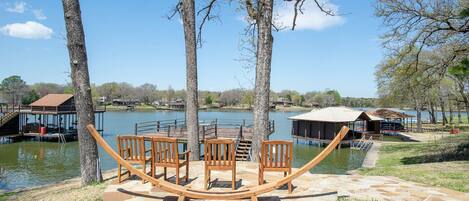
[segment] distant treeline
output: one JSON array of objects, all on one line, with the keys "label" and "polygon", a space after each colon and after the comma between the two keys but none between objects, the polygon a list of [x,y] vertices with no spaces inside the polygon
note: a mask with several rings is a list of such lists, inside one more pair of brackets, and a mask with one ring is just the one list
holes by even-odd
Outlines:
[{"label": "distant treeline", "polygon": [[[139,86],[134,86],[128,83],[122,82],[111,82],[98,85],[92,84],[92,95],[95,101],[99,101],[104,104],[112,104],[113,100],[137,100],[142,104],[152,105],[156,103],[185,99],[185,90],[175,90],[171,86],[165,89],[159,89],[156,85],[147,83]],[[293,90],[285,90],[278,92],[271,91],[271,102],[278,104],[288,106],[323,107],[341,105],[353,107],[375,107],[375,98],[364,98],[342,97],[337,90],[327,89],[323,91],[315,91],[303,93]],[[17,105],[20,104],[27,105],[43,96],[52,93],[75,93],[73,88],[70,83],[64,85],[53,83],[37,83],[29,85],[18,76],[12,76],[4,79],[0,85],[0,89],[1,95],[0,102]],[[199,93],[199,104],[206,105],[218,104],[228,106],[237,106],[239,105],[252,106],[254,99],[254,95],[252,90],[242,89],[233,89],[222,91],[211,91],[201,90]]]}]

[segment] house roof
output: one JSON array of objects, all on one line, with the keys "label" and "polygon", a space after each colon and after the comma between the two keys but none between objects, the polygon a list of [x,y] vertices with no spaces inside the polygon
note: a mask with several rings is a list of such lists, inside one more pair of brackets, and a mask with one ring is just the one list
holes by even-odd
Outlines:
[{"label": "house roof", "polygon": [[414,117],[414,116],[406,114],[402,111],[397,110],[389,108],[378,108],[380,109],[371,110],[366,112],[367,114],[377,116],[381,118],[388,119],[392,119],[407,118]]},{"label": "house roof", "polygon": [[57,107],[59,106],[70,99],[74,97],[73,96],[72,94],[49,94],[45,96],[34,102],[29,105],[32,106],[36,106],[53,107]]},{"label": "house roof", "polygon": [[353,122],[359,119],[363,119],[367,120],[376,121],[383,120],[380,118],[375,116],[371,116],[362,111],[355,110],[347,107],[329,107],[320,109],[316,110],[313,110],[310,112],[290,117],[288,119],[297,120],[315,121],[324,122]]}]

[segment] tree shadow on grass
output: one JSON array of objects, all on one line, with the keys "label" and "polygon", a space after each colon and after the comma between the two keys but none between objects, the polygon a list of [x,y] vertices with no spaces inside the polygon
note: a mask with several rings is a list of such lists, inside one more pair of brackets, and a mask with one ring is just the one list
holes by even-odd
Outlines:
[{"label": "tree shadow on grass", "polygon": [[413,164],[430,163],[437,162],[454,161],[458,161],[469,160],[469,142],[465,142],[455,146],[453,146],[443,147],[430,153],[425,154],[416,156],[406,157],[405,157],[401,159],[401,163],[406,164],[404,165]]}]

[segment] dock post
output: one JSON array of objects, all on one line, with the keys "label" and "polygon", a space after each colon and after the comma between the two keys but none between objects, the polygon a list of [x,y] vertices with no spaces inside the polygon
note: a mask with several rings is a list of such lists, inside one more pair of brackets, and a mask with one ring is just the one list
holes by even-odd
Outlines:
[{"label": "dock post", "polygon": [[139,124],[135,123],[134,132],[135,135],[137,135],[137,129],[138,125]]},{"label": "dock post", "polygon": [[157,124],[156,127],[157,125],[156,130],[158,133],[160,130],[160,121],[157,121]]},{"label": "dock post", "polygon": [[239,136],[241,140],[243,137],[243,127],[241,124],[240,129],[240,131]]},{"label": "dock post", "polygon": [[168,129],[167,137],[170,137],[170,127],[172,126],[168,125],[167,127],[168,127],[167,131]]},{"label": "dock post", "polygon": [[177,119],[174,120],[174,126],[176,130],[177,127]]},{"label": "dock post", "polygon": [[[202,141],[204,144],[205,140],[205,126],[202,126],[203,133],[202,137]],[[200,142],[199,145],[200,146]],[[200,149],[200,147],[198,148]]]},{"label": "dock post", "polygon": [[217,122],[215,125],[215,138],[218,138],[218,134],[217,129],[218,129]]},{"label": "dock post", "polygon": [[270,132],[273,132],[275,129],[275,122],[276,121],[272,120],[270,126]]}]

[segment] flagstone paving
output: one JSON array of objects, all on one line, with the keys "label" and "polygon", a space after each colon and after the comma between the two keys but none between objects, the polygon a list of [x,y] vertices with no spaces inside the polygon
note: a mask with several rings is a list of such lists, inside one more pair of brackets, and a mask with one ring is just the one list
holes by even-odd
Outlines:
[{"label": "flagstone paving", "polygon": [[[263,195],[258,199],[263,201],[288,200],[306,201],[309,200],[336,200],[340,197],[362,200],[421,200],[432,201],[443,200],[447,201],[458,200],[465,200],[469,201],[469,194],[447,189],[403,180],[395,177],[385,176],[338,175],[320,174],[316,174],[306,173],[293,181],[294,191],[289,195],[285,187],[276,190]],[[133,177],[119,184],[115,181],[105,189],[103,199],[106,201],[118,201],[177,200],[177,197],[154,187],[149,183],[142,184],[139,178]],[[237,161],[237,189],[246,189],[257,185],[258,171],[257,163]],[[203,189],[204,170],[203,162],[199,161],[190,163],[189,182],[181,185],[194,189]],[[212,171],[212,181],[209,191],[231,191],[231,171]],[[284,175],[281,173],[275,173],[267,172],[265,178],[269,181],[275,181]],[[169,181],[174,182],[174,169],[168,169],[168,173]],[[181,176],[185,175],[185,170],[181,167]],[[163,170],[158,168],[157,173],[161,174]]]}]

